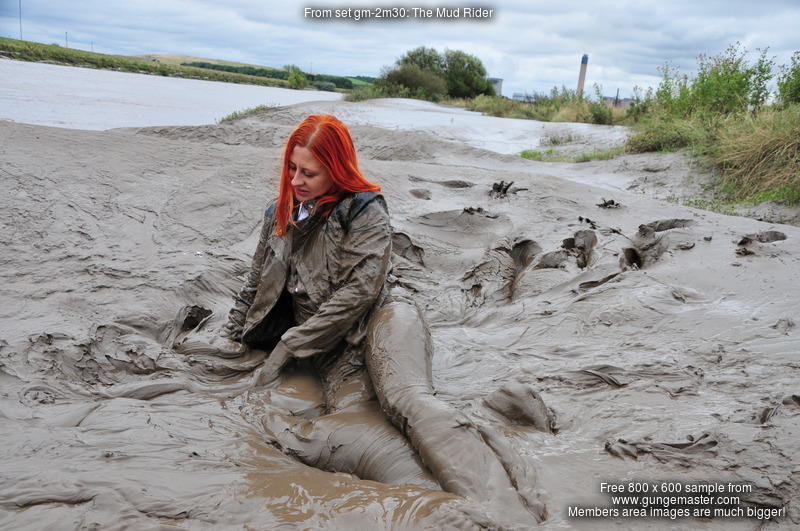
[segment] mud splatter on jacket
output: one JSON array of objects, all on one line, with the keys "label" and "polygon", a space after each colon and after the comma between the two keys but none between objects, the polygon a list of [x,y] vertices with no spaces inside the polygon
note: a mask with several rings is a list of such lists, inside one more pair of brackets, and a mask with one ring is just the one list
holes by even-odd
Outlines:
[{"label": "mud splatter on jacket", "polygon": [[357,346],[363,339],[370,310],[385,297],[387,275],[390,268],[391,231],[385,199],[379,194],[367,192],[348,196],[339,203],[324,221],[316,212],[290,229],[284,237],[274,235],[274,202],[267,207],[259,241],[253,259],[251,269],[230,313],[230,321],[233,325],[232,338],[251,346],[275,341],[279,337],[283,347],[296,358],[305,358],[331,352],[343,341]]}]

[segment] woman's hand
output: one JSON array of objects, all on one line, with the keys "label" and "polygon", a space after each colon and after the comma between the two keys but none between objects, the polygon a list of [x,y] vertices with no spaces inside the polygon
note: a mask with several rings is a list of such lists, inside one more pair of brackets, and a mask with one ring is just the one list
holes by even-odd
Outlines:
[{"label": "woman's hand", "polygon": [[212,330],[206,330],[199,332],[194,330],[174,343],[173,347],[176,352],[186,355],[207,355],[218,356],[226,358],[241,357],[247,350],[245,346],[231,339]]},{"label": "woman's hand", "polygon": [[253,387],[262,387],[271,384],[279,378],[282,369],[292,358],[291,354],[282,342],[279,342],[269,355],[262,366],[255,371]]}]

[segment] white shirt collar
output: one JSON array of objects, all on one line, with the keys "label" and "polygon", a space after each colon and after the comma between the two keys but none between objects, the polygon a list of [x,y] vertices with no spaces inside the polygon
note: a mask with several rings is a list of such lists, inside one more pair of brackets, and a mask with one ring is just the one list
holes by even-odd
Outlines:
[{"label": "white shirt collar", "polygon": [[299,205],[297,216],[297,221],[300,221],[305,219],[310,216],[310,211],[306,208],[304,202]]}]

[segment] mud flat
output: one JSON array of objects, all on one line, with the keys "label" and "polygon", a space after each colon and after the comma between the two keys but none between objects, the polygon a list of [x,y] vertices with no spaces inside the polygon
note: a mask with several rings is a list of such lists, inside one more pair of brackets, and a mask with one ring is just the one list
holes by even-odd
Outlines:
[{"label": "mud flat", "polygon": [[[799,526],[800,373],[797,302],[800,298],[800,228],[690,209],[618,187],[566,178],[580,171],[567,165],[551,166],[484,149],[455,138],[355,119],[382,103],[306,102],[221,125],[156,127],[85,131],[0,121],[2,255],[0,273],[0,457],[0,527],[22,529],[132,526],[197,529],[294,528],[421,528],[450,526],[456,497],[433,489],[376,483],[306,467],[273,446],[259,421],[269,412],[299,414],[314,398],[301,378],[288,378],[277,391],[227,392],[253,368],[246,363],[179,355],[169,347],[177,335],[203,318],[222,320],[249,264],[263,207],[272,196],[280,146],[293,125],[310,112],[335,112],[350,121],[365,173],[383,186],[396,232],[394,276],[416,298],[430,326],[434,352],[432,372],[437,395],[477,424],[487,425],[531,472],[526,478],[548,515],[539,529],[618,527],[728,529],[788,529]],[[677,517],[678,505],[662,505],[660,513],[624,514],[625,504],[613,504],[608,484],[642,493],[656,486],[708,494],[700,485],[730,486],[722,494],[739,497],[737,506],[700,501],[690,507],[712,511]],[[547,422],[533,427],[509,421],[501,388],[522,385],[536,392],[546,406]],[[731,517],[713,517],[718,505]]]}]

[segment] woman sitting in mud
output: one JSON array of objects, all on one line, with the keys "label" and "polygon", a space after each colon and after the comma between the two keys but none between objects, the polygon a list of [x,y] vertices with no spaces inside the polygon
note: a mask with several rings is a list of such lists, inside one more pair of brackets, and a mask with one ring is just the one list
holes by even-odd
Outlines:
[{"label": "woman sitting in mud", "polygon": [[346,126],[333,116],[310,115],[290,135],[284,151],[278,198],[267,207],[252,267],[232,309],[227,327],[230,338],[252,351],[265,351],[266,360],[254,375],[258,387],[273,383],[290,362],[308,365],[318,374],[324,397],[324,414],[314,419],[273,415],[264,420],[265,428],[285,450],[309,465],[332,471],[352,473],[364,479],[446,490],[483,505],[470,519],[480,522],[479,514],[492,514],[485,525],[501,520],[516,525],[533,523],[542,519],[540,504],[519,495],[507,471],[513,467],[486,445],[474,426],[449,406],[434,397],[430,369],[430,335],[414,303],[389,294],[387,278],[391,267],[392,236],[387,206],[378,186],[368,181],[360,172],[352,139]]},{"label": "woman sitting in mud", "polygon": [[[322,382],[328,426],[350,429],[349,439],[358,429],[357,422],[363,422],[372,432],[381,454],[371,461],[343,458],[333,451],[327,456],[318,454],[327,450],[324,439],[302,451],[295,443],[286,448],[311,465],[384,482],[436,486],[436,482],[417,459],[406,459],[414,452],[378,408],[364,363],[364,327],[370,311],[386,297],[385,284],[390,263],[391,233],[386,205],[377,185],[366,180],[358,169],[354,147],[346,126],[332,116],[313,115],[306,118],[290,136],[286,145],[277,200],[268,206],[250,272],[229,316],[230,337],[252,349],[269,351],[264,365],[255,373],[258,386],[277,380],[283,367],[293,360],[309,360]],[[381,463],[404,463],[399,469],[383,467]],[[343,416],[352,412],[341,423],[329,415]],[[353,452],[344,445],[341,454]]]}]

